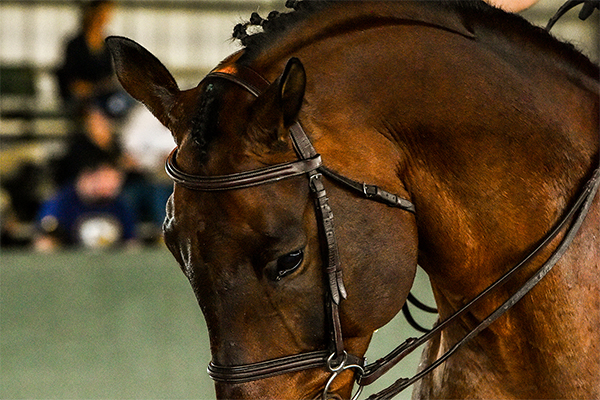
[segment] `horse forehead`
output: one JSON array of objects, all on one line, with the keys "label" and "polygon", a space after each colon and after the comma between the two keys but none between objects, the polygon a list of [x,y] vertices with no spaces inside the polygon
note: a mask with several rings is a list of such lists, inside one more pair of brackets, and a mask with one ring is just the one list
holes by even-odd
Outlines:
[{"label": "horse forehead", "polygon": [[[191,231],[217,246],[226,238],[237,240],[244,239],[249,240],[253,237],[279,238],[284,236],[291,230],[297,231],[301,226],[304,220],[304,208],[299,205],[298,196],[294,193],[285,193],[285,184],[282,189],[280,184],[273,187],[261,186],[237,190],[218,192],[189,192],[186,188],[183,196],[176,196],[170,208],[173,217],[179,220],[177,225],[182,232]],[[182,210],[176,214],[172,211],[176,209]],[[181,203],[178,208],[176,203]]]},{"label": "horse forehead", "polygon": [[240,229],[255,232],[267,236],[274,237],[283,235],[287,228],[296,227],[303,219],[302,208],[298,208],[299,199],[295,190],[290,191],[285,189],[293,189],[284,184],[280,184],[260,186],[231,192],[231,194],[223,205],[231,223],[240,225]]},{"label": "horse forehead", "polygon": [[[197,87],[183,92],[173,107],[185,116],[173,127],[174,133],[178,138],[179,152],[184,162],[204,163],[215,142],[228,142],[225,147],[229,148],[233,145],[239,145],[240,137],[248,122],[248,111],[255,98],[243,89],[225,80],[217,79],[208,79],[200,82]],[[192,150],[188,152],[188,147]]]}]

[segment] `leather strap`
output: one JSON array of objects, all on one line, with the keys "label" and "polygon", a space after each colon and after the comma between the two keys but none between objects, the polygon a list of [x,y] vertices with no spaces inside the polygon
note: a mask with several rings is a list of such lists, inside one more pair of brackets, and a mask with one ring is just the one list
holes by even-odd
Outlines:
[{"label": "leather strap", "polygon": [[[323,250],[326,263],[325,273],[329,289],[329,295],[330,301],[328,306],[331,318],[331,341],[333,354],[338,360],[344,352],[343,337],[339,311],[340,302],[348,296],[343,281],[343,277],[332,211],[323,181],[322,174],[312,170],[308,175],[311,190],[315,198],[315,205],[322,236],[326,245]],[[290,135],[295,148],[300,158],[304,159],[314,157],[317,153],[300,124],[296,121],[290,129]]]},{"label": "leather strap", "polygon": [[322,166],[322,161],[320,155],[315,155],[314,157],[293,162],[271,166],[260,169],[244,172],[219,176],[204,176],[188,174],[180,170],[176,164],[177,148],[175,148],[168,157],[165,167],[166,172],[171,179],[177,183],[189,189],[204,191],[221,191],[248,188],[249,187],[271,183],[297,176],[302,175],[315,170]]},{"label": "leather strap", "polygon": [[453,315],[442,322],[433,329],[419,338],[410,338],[386,356],[365,367],[365,372],[358,380],[359,385],[368,385],[374,382],[414,350],[439,333],[449,325],[470,310],[492,291],[501,286],[523,268],[534,257],[549,245],[552,240],[558,235],[569,221],[577,214],[577,217],[551,256],[522,287],[462,339],[437,360],[410,379],[402,378],[396,381],[393,385],[381,392],[371,396],[366,400],[379,400],[390,399],[425,376],[451,356],[460,348],[497,319],[507,311],[532,289],[548,273],[564,254],[576,235],[590,209],[600,184],[600,169],[596,169],[580,195],[569,211],[555,227],[532,252],[519,263]]},{"label": "leather strap", "polygon": [[325,367],[330,354],[329,350],[321,350],[271,360],[238,366],[221,366],[217,365],[211,361],[208,366],[207,370],[210,377],[215,381],[232,383],[243,383],[275,376],[286,373],[295,372],[307,369]]},{"label": "leather strap", "polygon": [[233,82],[242,87],[256,97],[258,97],[271,83],[252,69],[246,66],[239,66],[235,64],[226,64],[218,67],[211,71],[204,79],[219,78]]},{"label": "leather strap", "polygon": [[[243,383],[271,377],[293,372],[316,368],[327,368],[331,367],[336,368],[337,364],[332,364],[331,351],[327,350],[317,350],[319,351],[308,352],[270,360],[237,366],[220,366],[215,364],[211,361],[208,366],[207,371],[210,377],[215,381],[231,383]],[[343,361],[346,365],[356,365],[363,367],[365,363],[365,359],[345,353]]]},{"label": "leather strap", "polygon": [[438,312],[437,308],[431,307],[425,304],[420,301],[411,293],[409,293],[407,299],[408,303],[409,302],[421,310],[430,313],[437,314]]},{"label": "leather strap", "polygon": [[584,4],[579,14],[579,18],[582,20],[586,20],[593,12],[594,8],[600,9],[600,0],[567,0],[559,9],[548,22],[545,28],[546,31],[550,31],[556,22],[566,13],[573,8],[580,4]]},{"label": "leather strap", "polygon": [[412,213],[415,214],[416,210],[413,203],[405,199],[386,191],[375,185],[368,184],[350,179],[324,166],[318,168],[324,175],[333,180],[361,194],[366,198],[382,203],[391,207],[399,208]]},{"label": "leather strap", "polygon": [[[409,201],[382,189],[377,186],[355,181],[340,174],[322,165],[319,170],[325,176],[361,194],[366,198],[377,201],[392,207],[396,207],[412,213],[416,212],[414,205]],[[297,122],[290,127],[290,132],[296,152],[303,158],[307,158],[314,157],[317,153],[301,125]]]}]

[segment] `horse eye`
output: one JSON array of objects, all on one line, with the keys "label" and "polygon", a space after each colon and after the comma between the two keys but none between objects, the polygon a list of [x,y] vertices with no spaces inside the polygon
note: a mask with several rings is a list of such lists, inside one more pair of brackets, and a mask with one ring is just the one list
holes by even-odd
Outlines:
[{"label": "horse eye", "polygon": [[281,257],[277,261],[276,268],[276,272],[272,278],[273,280],[278,281],[295,271],[302,263],[304,257],[303,250],[299,250],[287,254]]}]

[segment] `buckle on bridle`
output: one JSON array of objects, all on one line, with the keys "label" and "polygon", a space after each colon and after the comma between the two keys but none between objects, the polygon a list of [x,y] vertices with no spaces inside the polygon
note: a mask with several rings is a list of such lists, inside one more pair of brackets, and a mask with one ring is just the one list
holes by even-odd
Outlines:
[{"label": "buckle on bridle", "polygon": [[[333,382],[337,377],[340,374],[346,370],[352,369],[356,369],[356,382],[364,373],[364,368],[363,366],[353,362],[347,363],[349,359],[347,351],[343,351],[341,357],[337,357],[335,352],[330,355],[327,360],[327,367],[332,374],[328,379],[323,391],[322,400],[326,400],[328,399],[327,395],[330,387]],[[352,396],[350,400],[356,400],[362,392],[363,386],[359,385],[356,393]],[[342,359],[338,363],[338,358]]]},{"label": "buckle on bridle", "polygon": [[323,175],[321,173],[317,172],[313,172],[309,173],[309,185],[312,191],[318,195],[323,193],[325,189],[323,183],[322,177]]},{"label": "buckle on bridle", "polygon": [[362,184],[363,192],[363,194],[368,198],[372,196],[367,192],[367,185],[364,181]]},{"label": "buckle on bridle", "polygon": [[375,185],[370,185],[364,182],[362,184],[362,189],[363,193],[366,198],[371,199],[376,197],[379,196],[381,197],[381,193],[388,193],[383,191],[380,188]]},{"label": "buckle on bridle", "polygon": [[336,352],[334,352],[328,357],[327,362],[326,360],[328,370],[333,373],[340,371],[344,366],[345,365],[348,358],[348,353],[344,350],[341,355],[341,361],[338,362],[338,358]]}]

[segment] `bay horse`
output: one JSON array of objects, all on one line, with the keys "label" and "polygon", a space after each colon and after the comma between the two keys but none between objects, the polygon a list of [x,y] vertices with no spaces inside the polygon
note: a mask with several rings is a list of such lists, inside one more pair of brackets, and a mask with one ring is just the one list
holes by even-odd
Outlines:
[{"label": "bay horse", "polygon": [[[428,335],[420,369],[441,363],[417,382],[414,398],[546,398],[600,398],[600,206],[598,198],[599,69],[582,54],[520,18],[479,2],[402,1],[396,2],[287,1],[294,11],[270,14],[266,20],[254,13],[249,23],[236,26],[234,33],[244,48],[223,61],[194,88],[182,91],[161,62],[134,41],[118,37],[107,39],[121,85],[172,131],[177,147],[167,161],[167,172],[175,181],[164,225],[165,241],[190,282],[208,325],[212,358],[208,371],[214,379],[217,399],[246,399],[352,398],[354,380],[367,385],[415,344],[412,339],[372,365],[362,359],[374,331],[392,319],[405,304],[418,264],[429,274],[442,328]],[[401,381],[373,398],[391,398],[407,381]]]}]

